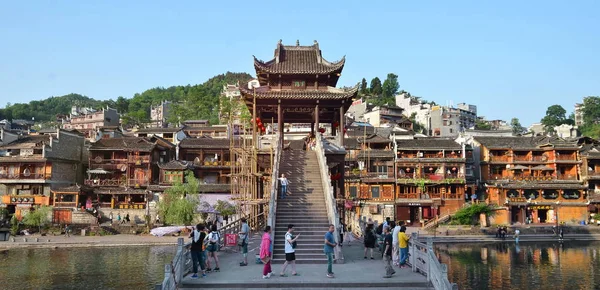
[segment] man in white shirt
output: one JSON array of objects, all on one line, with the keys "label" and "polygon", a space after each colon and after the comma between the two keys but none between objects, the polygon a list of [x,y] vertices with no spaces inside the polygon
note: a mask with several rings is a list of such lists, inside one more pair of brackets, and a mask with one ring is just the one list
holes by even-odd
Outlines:
[{"label": "man in white shirt", "polygon": [[299,236],[299,233],[295,238],[292,234],[294,230],[294,225],[290,224],[288,226],[288,230],[285,235],[285,245],[284,247],[285,251],[286,261],[283,266],[280,276],[285,277],[287,276],[285,272],[286,268],[287,268],[288,264],[291,264],[292,270],[292,275],[297,276],[296,266],[295,261],[295,243]]},{"label": "man in white shirt", "polygon": [[399,234],[402,223],[400,220],[396,226],[394,222],[392,222],[392,225],[394,225],[392,233],[392,247],[393,245],[392,252],[392,257],[394,266],[399,266],[399,260],[398,262],[399,256],[399,245],[398,234]]},{"label": "man in white shirt", "polygon": [[287,193],[287,187],[289,184],[290,183],[283,173],[282,173],[280,178],[277,179],[280,181],[280,189],[281,193],[280,198],[283,200]]},{"label": "man in white shirt", "polygon": [[246,218],[242,218],[241,221],[242,223],[241,230],[238,234],[239,238],[242,242],[241,248],[241,252],[243,256],[243,260],[240,264],[240,266],[247,266],[248,264],[247,255],[248,257],[248,248],[249,236],[250,228],[247,222]]}]

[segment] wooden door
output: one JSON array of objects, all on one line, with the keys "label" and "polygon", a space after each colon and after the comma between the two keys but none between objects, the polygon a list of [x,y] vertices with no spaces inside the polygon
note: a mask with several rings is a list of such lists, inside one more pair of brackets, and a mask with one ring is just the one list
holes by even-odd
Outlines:
[{"label": "wooden door", "polygon": [[396,209],[396,219],[399,221],[403,221],[410,220],[410,207],[406,206],[397,206]]},{"label": "wooden door", "polygon": [[53,212],[53,223],[56,224],[68,224],[72,223],[72,211],[67,209],[55,209]]}]

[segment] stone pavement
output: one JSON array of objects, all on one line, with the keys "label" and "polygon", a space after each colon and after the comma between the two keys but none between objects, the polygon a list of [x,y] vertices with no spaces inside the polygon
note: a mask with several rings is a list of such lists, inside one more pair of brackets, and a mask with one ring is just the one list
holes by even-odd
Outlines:
[{"label": "stone pavement", "polygon": [[[288,289],[294,288],[311,289],[343,289],[354,288],[387,289],[395,288],[408,289],[432,289],[424,276],[413,272],[408,268],[395,268],[397,273],[391,278],[387,279],[382,278],[384,271],[384,264],[379,253],[375,250],[375,260],[363,260],[363,248],[360,242],[353,242],[350,247],[346,244],[343,248],[345,260],[345,264],[333,264],[333,271],[336,277],[332,279],[326,277],[326,264],[303,264],[297,265],[297,271],[301,276],[290,276],[291,270],[288,265],[288,277],[280,277],[281,264],[272,265],[273,275],[270,279],[262,279],[262,264],[256,264],[254,256],[260,243],[258,235],[254,235],[249,244],[249,266],[240,267],[241,255],[237,253],[219,253],[221,271],[208,273],[206,278],[192,279],[189,274],[184,279],[180,289],[234,289],[251,288]],[[214,269],[214,264],[211,260],[211,265]]]}]

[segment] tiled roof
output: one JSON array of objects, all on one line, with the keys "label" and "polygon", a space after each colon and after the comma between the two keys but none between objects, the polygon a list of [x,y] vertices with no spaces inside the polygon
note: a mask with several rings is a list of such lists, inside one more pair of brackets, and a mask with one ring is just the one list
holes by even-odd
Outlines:
[{"label": "tiled roof", "polygon": [[336,72],[341,72],[345,63],[345,57],[336,62],[329,62],[323,58],[321,52],[317,43],[311,46],[283,46],[280,41],[276,49],[274,57],[271,61],[264,62],[254,57],[254,64],[257,71],[276,74],[328,74]]},{"label": "tiled roof", "polygon": [[360,149],[361,146],[360,145],[357,139],[358,138],[344,138],[344,147],[351,150],[354,149]]},{"label": "tiled roof", "polygon": [[220,127],[212,126],[206,126],[198,127],[186,126],[182,129],[185,131],[206,131],[221,132],[225,132],[227,131],[227,127],[225,126],[218,126]]},{"label": "tiled roof", "polygon": [[357,158],[394,158],[394,151],[390,150],[363,150],[358,154]]},{"label": "tiled roof", "polygon": [[136,132],[139,133],[172,133],[177,132],[182,130],[182,127],[178,127],[172,128],[174,127],[166,128],[160,128],[156,127],[158,128],[146,128],[140,129]]},{"label": "tiled roof", "polygon": [[185,161],[184,161],[173,160],[166,163],[158,163],[158,167],[162,169],[171,170],[184,170],[190,168],[189,164]]},{"label": "tiled roof", "polygon": [[129,151],[127,150],[144,151],[151,151],[155,148],[155,143],[148,138],[144,137],[123,137],[121,138],[114,138],[102,139],[92,144],[90,150],[105,150],[109,149],[118,150],[122,150]]},{"label": "tiled roof", "polygon": [[506,184],[501,184],[495,185],[500,188],[515,189],[535,189],[539,188],[548,189],[584,189],[588,188],[584,185],[573,183],[570,184],[566,183],[510,183]]},{"label": "tiled roof", "polygon": [[75,184],[75,185],[68,186],[64,187],[57,188],[51,191],[58,192],[69,192],[76,193],[80,192],[81,188],[81,186]]},{"label": "tiled roof", "polygon": [[449,139],[427,138],[422,139],[400,140],[396,140],[398,150],[408,149],[413,150],[421,149],[426,150],[461,150],[462,146],[453,140]]},{"label": "tiled roof", "polygon": [[22,137],[15,141],[0,147],[0,148],[5,149],[27,149],[40,148],[44,145],[49,143],[50,139],[50,135],[28,135]]},{"label": "tiled roof", "polygon": [[474,137],[474,140],[485,146],[489,148],[500,148],[523,149],[536,149],[548,145],[553,146],[556,148],[577,148],[577,143],[573,141],[568,141],[561,138],[555,137],[540,136],[534,137],[485,137]]},{"label": "tiled roof", "polygon": [[202,193],[215,193],[219,192],[220,193],[227,193],[231,191],[231,185],[229,184],[200,184],[199,187],[199,191]]},{"label": "tiled roof", "polygon": [[211,148],[228,149],[230,146],[230,139],[202,138],[185,138],[180,143],[180,148]]},{"label": "tiled roof", "polygon": [[305,99],[309,100],[316,99],[341,100],[354,98],[358,91],[358,85],[349,90],[331,87],[327,87],[327,90],[314,90],[309,89],[301,90],[277,90],[264,86],[252,90],[245,87],[240,87],[240,91],[247,96],[253,96],[255,92],[257,99]]}]

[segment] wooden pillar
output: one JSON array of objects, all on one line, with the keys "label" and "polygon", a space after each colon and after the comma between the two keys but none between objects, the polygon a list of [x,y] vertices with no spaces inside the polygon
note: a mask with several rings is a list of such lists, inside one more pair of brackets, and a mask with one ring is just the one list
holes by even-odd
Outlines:
[{"label": "wooden pillar", "polygon": [[340,196],[337,197],[340,198],[344,198],[345,196],[345,165],[343,160],[338,166],[338,171],[340,172],[341,176],[339,180],[339,190]]},{"label": "wooden pillar", "polygon": [[75,202],[76,206],[75,206],[78,210],[79,208],[79,193],[77,193],[75,197]]},{"label": "wooden pillar", "polygon": [[280,149],[284,148],[283,147],[284,135],[284,129],[283,114],[281,104],[281,100],[278,100],[277,112],[278,120],[279,139]]},{"label": "wooden pillar", "polygon": [[311,124],[311,134],[314,135],[315,133],[315,124],[313,121]]},{"label": "wooden pillar", "polygon": [[340,134],[339,141],[339,145],[340,147],[344,147],[344,127],[345,129],[344,122],[345,121],[344,116],[345,112],[344,111],[344,106],[342,102],[342,104],[339,111],[340,118],[339,123],[338,129],[339,127],[339,136]]},{"label": "wooden pillar", "polygon": [[331,126],[331,131],[332,129],[331,134],[332,136],[336,136],[336,129],[334,125],[335,121],[334,121],[330,124]]}]

